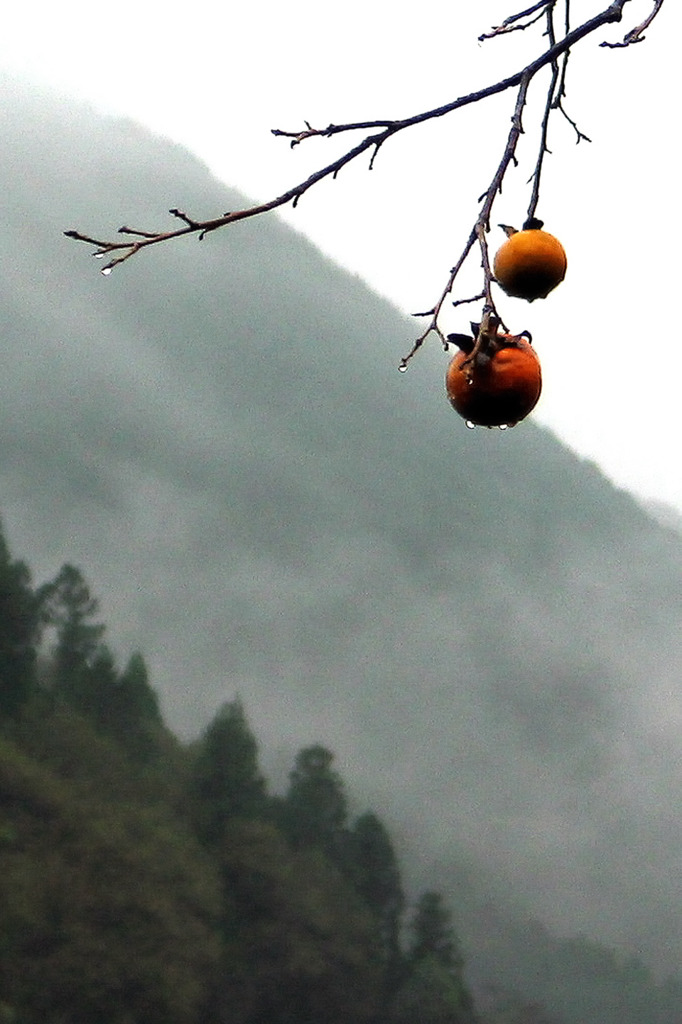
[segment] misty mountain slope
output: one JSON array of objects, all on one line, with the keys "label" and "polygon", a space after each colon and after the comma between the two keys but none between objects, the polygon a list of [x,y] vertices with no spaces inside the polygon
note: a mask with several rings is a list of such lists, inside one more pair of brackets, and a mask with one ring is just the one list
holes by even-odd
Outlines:
[{"label": "misty mountain slope", "polygon": [[[137,128],[5,83],[0,164],[9,217],[2,239],[2,512],[13,550],[46,578],[66,559],[79,565],[100,592],[114,648],[143,647],[173,725],[194,733],[224,700],[239,692],[266,747],[282,749],[268,767],[277,778],[296,747],[318,739],[336,751],[342,774],[401,829],[413,877],[462,854],[509,883],[550,926],[585,931],[665,959],[680,937],[677,851],[680,847],[678,725],[681,539],[650,520],[634,501],[530,421],[507,433],[467,430],[443,398],[444,359],[434,343],[401,375],[395,369],[414,337],[415,325],[271,216],[141,254],[104,279],[85,247],[60,234],[71,227],[107,236],[119,225],[161,226],[171,205],[205,217],[246,201],[218,184],[188,153]],[[370,792],[383,772],[387,789]]]}]

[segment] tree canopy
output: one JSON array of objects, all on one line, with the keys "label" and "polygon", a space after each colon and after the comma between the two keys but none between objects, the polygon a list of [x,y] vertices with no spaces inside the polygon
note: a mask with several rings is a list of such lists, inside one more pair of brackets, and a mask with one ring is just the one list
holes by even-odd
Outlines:
[{"label": "tree canopy", "polygon": [[[297,752],[284,796],[271,794],[259,764],[258,744],[239,698],[222,706],[199,740],[182,745],[166,730],[142,654],[134,651],[122,672],[102,639],[104,624],[93,621],[98,606],[77,568],[62,569],[54,582],[32,589],[26,564],[13,561],[0,534],[0,587],[4,585],[0,622],[9,652],[17,648],[0,713],[0,1020],[5,1024],[124,1024],[139,1020],[155,1024],[347,1024],[522,1024],[667,1024],[682,1012],[682,982],[673,978],[660,985],[637,958],[623,959],[584,938],[559,941],[541,931],[542,971],[537,972],[530,932],[515,954],[527,954],[512,970],[513,987],[500,965],[478,1009],[466,973],[466,961],[447,900],[432,888],[408,900],[391,834],[372,809],[349,820],[347,789],[328,748],[317,742]],[[41,622],[57,629],[56,663],[61,676],[35,667]]]}]

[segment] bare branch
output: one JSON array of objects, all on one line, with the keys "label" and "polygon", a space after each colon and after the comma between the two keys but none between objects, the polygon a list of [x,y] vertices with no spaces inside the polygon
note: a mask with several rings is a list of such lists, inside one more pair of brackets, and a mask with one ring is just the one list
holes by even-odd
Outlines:
[{"label": "bare branch", "polygon": [[130,228],[126,226],[123,226],[118,229],[118,234],[127,234],[134,235],[142,237],[153,237],[152,233]]},{"label": "bare branch", "polygon": [[267,202],[205,221],[198,221],[175,209],[170,212],[185,223],[184,227],[166,232],[132,231],[138,239],[133,243],[121,241],[101,241],[75,230],[65,231],[67,237],[97,246],[96,257],[114,253],[120,253],[102,268],[102,273],[110,273],[112,269],[147,247],[189,234],[198,234],[200,238],[235,221],[253,217],[291,203],[294,207],[302,195],[315,184],[327,177],[336,177],[342,168],[370,149],[374,150],[370,163],[371,167],[379,149],[391,136],[409,127],[443,116],[461,108],[518,86],[524,80],[527,84],[538,71],[555,60],[575,43],[601,26],[622,20],[622,8],[630,0],[614,0],[605,10],[569,33],[561,40],[550,47],[534,61],[521,71],[485,88],[461,97],[441,106],[401,120],[361,122],[343,125],[329,125],[325,130],[316,130],[309,126],[301,133],[274,132],[292,138],[296,144],[316,135],[329,136],[349,131],[379,127],[379,132],[368,136],[336,160],[312,174],[307,179]]},{"label": "bare branch", "polygon": [[[509,17],[499,26],[494,27],[489,33],[481,34],[478,38],[479,42],[515,31],[524,30],[542,18],[545,9],[549,7],[552,8],[557,0],[540,0],[540,2],[525,10]],[[523,24],[519,24],[521,19],[531,15],[536,12],[540,12],[536,16]]]},{"label": "bare branch", "polygon": [[[487,325],[493,321],[504,326],[495,306],[492,290],[493,277],[487,243],[492,209],[510,165],[517,165],[516,149],[523,131],[522,118],[531,82],[542,69],[551,66],[551,76],[540,126],[539,148],[535,167],[529,180],[532,184],[527,220],[534,219],[538,203],[545,155],[550,152],[548,145],[549,122],[553,111],[559,111],[574,129],[578,142],[589,139],[565,111],[567,65],[572,47],[599,28],[622,20],[626,0],[614,0],[601,12],[574,29],[570,29],[570,0],[564,0],[564,24],[562,38],[556,39],[554,16],[558,0],[539,0],[479,37],[480,41],[529,28],[545,17],[548,44],[543,53],[517,73],[438,107],[398,120],[385,119],[338,124],[331,123],[325,128],[314,128],[307,120],[302,131],[271,130],[273,135],[289,139],[292,148],[312,138],[326,138],[350,132],[370,132],[357,144],[301,182],[269,201],[207,220],[198,220],[177,208],[168,211],[182,225],[167,231],[149,231],[122,226],[117,233],[129,237],[104,241],[74,230],[64,232],[67,237],[95,246],[93,256],[98,259],[111,256],[100,272],[107,274],[146,247],[186,235],[196,234],[200,241],[207,234],[237,221],[253,217],[289,204],[294,207],[310,188],[326,178],[335,179],[344,167],[366,153],[370,154],[368,169],[372,169],[380,149],[394,135],[408,128],[443,116],[511,89],[517,89],[513,116],[501,159],[488,187],[479,198],[479,213],[461,252],[438,299],[431,309],[415,316],[428,318],[428,323],[398,368],[405,371],[409,361],[431,333],[435,333],[447,351],[449,341],[438,324],[442,309],[452,294],[457,277],[475,245],[479,247],[484,286],[475,296],[451,300],[453,306],[484,300],[481,326],[472,357],[485,342]],[[653,0],[654,7],[646,20],[626,34],[622,43],[600,45],[617,47],[639,42],[663,4],[663,0]]]},{"label": "bare branch", "polygon": [[489,262],[487,243],[485,236],[490,227],[490,215],[495,200],[501,189],[503,180],[507,170],[514,157],[517,144],[522,131],[522,114],[526,101],[528,89],[532,77],[529,73],[521,78],[511,127],[502,158],[488,188],[482,197],[483,201],[477,220],[471,231],[463,251],[450,273],[447,283],[434,307],[432,317],[426,328],[415,342],[409,353],[401,361],[398,368],[402,371],[406,370],[409,362],[432,332],[438,335],[446,351],[449,347],[446,337],[440,329],[438,322],[441,310],[451,292],[457,276],[476,241],[479,243],[484,274],[484,287],[485,309],[497,315],[491,289],[493,277]]},{"label": "bare branch", "polygon": [[583,141],[592,142],[592,139],[579,129],[576,122],[572,119],[566,111],[561,100],[559,100],[556,105],[557,108],[576,133],[576,143]]},{"label": "bare branch", "polygon": [[351,125],[337,125],[331,124],[323,129],[314,129],[308,121],[304,121],[306,129],[300,132],[291,132],[278,129],[271,129],[271,135],[291,138],[291,149],[310,137],[331,137],[336,134],[349,130],[364,130],[378,128],[387,128],[394,124],[394,121],[384,120],[382,121],[374,121],[358,122]]},{"label": "bare branch", "polygon": [[468,239],[460,258],[451,270],[449,278],[438,300],[430,314],[417,314],[421,315],[431,315],[431,319],[426,328],[414,343],[412,349],[401,361],[398,368],[402,373],[406,370],[409,362],[432,332],[436,333],[441,340],[444,350],[448,351],[449,345],[446,338],[438,326],[438,320],[441,310],[451,291],[456,278],[476,240],[476,232],[473,228]]},{"label": "bare branch", "polygon": [[170,208],[169,213],[186,224],[194,230],[201,230],[201,225],[196,221],[188,216],[185,212],[180,210],[177,208]]},{"label": "bare branch", "polygon": [[[579,129],[576,121],[572,119],[565,109],[563,102],[567,95],[566,84],[568,64],[570,55],[570,50],[568,50],[562,55],[560,80],[555,92],[555,98],[553,102],[553,108],[559,111],[567,122],[571,125],[576,135],[576,143],[583,141],[592,142],[591,138]],[[565,9],[564,32],[566,35],[570,29],[570,0],[565,0]]]},{"label": "bare branch", "polygon": [[485,298],[485,291],[481,291],[475,295],[465,299],[454,300],[451,306],[455,307],[473,302],[478,301]]},{"label": "bare branch", "polygon": [[[547,141],[549,120],[555,104],[556,89],[561,87],[560,70],[559,63],[556,59],[552,64],[552,78],[548,89],[546,102],[541,125],[539,152],[534,172],[529,180],[533,182],[533,186],[526,219],[531,220],[535,215],[539,199],[541,174],[545,155],[549,152]],[[556,41],[553,16],[555,7],[551,6],[546,11],[547,26],[546,33],[550,42],[550,46],[554,46]],[[567,62],[568,50],[563,56],[563,66]]]},{"label": "bare branch", "polygon": [[600,44],[602,47],[615,48],[623,48],[635,43],[642,42],[645,38],[643,32],[647,29],[662,7],[664,0],[654,0],[654,6],[649,16],[640,24],[626,34],[622,42],[616,43],[612,43],[604,41]]}]

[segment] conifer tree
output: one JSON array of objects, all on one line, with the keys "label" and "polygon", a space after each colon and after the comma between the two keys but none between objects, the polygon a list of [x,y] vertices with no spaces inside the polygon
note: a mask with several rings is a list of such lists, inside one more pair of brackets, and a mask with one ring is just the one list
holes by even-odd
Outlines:
[{"label": "conifer tree", "polygon": [[92,621],[98,610],[98,602],[92,595],[79,569],[69,564],[64,564],[55,579],[39,588],[38,596],[43,624],[56,628],[57,641],[53,654],[54,692],[80,710],[90,710],[92,701],[89,691],[91,680],[88,672],[98,654],[105,626]]},{"label": "conifer tree", "polygon": [[459,970],[462,966],[451,918],[451,913],[445,905],[441,893],[428,891],[419,896],[411,925],[412,938],[409,950],[409,957],[412,963],[416,963],[428,956],[433,958],[449,970]]},{"label": "conifer tree", "polygon": [[80,675],[82,681],[78,706],[78,710],[89,717],[100,732],[110,732],[112,708],[118,684],[118,675],[114,655],[106,644],[100,644],[90,664],[81,668]]},{"label": "conifer tree", "polygon": [[209,845],[215,845],[223,837],[225,825],[232,817],[253,818],[263,813],[266,800],[265,782],[258,767],[258,745],[250,729],[240,699],[222,706],[200,741],[193,772],[194,812],[199,837]]},{"label": "conifer tree", "polygon": [[113,686],[107,694],[101,721],[103,731],[111,735],[137,761],[146,761],[158,751],[158,738],[163,729],[163,722],[157,695],[149,682],[148,670],[143,657],[138,651],[131,656],[123,672],[115,678]]},{"label": "conifer tree", "polygon": [[133,652],[118,682],[121,704],[122,708],[126,709],[132,719],[158,725],[162,725],[162,717],[160,709],[158,696],[149,681],[149,675],[145,660],[140,652]]},{"label": "conifer tree", "polygon": [[344,827],[347,819],[347,802],[343,783],[337,772],[332,769],[333,754],[322,745],[314,745],[301,750],[296,758],[294,768],[290,774],[290,784],[282,807],[282,825],[293,847],[318,847],[337,862],[343,858]]},{"label": "conifer tree", "polygon": [[400,945],[401,920],[404,907],[404,896],[398,862],[390,836],[380,819],[373,812],[367,812],[356,820],[350,833],[348,846],[349,856],[349,873],[359,895],[377,922],[385,971],[386,991],[387,995],[393,990],[401,974],[402,955]]},{"label": "conifer tree", "polygon": [[476,1018],[472,997],[463,977],[463,964],[449,911],[439,893],[431,891],[421,895],[417,903],[411,925],[411,939],[408,951],[405,981],[398,992],[392,1014],[392,1024],[412,1024],[417,1019],[423,1024],[475,1024]]},{"label": "conifer tree", "polygon": [[29,697],[35,682],[36,651],[39,631],[38,606],[36,596],[30,585],[30,572],[23,561],[12,561],[4,535],[0,528],[0,715],[14,715]]}]

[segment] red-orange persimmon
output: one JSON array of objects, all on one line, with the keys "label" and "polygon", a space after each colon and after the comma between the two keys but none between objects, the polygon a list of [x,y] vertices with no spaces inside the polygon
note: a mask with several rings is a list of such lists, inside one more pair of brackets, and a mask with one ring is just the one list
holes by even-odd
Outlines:
[{"label": "red-orange persimmon", "polygon": [[519,335],[497,334],[488,339],[484,348],[472,356],[476,339],[462,335],[449,335],[447,340],[458,345],[461,349],[450,362],[446,375],[446,389],[449,400],[455,409],[468,423],[489,427],[515,425],[530,413],[539,399],[542,385],[540,361],[526,334]]}]

